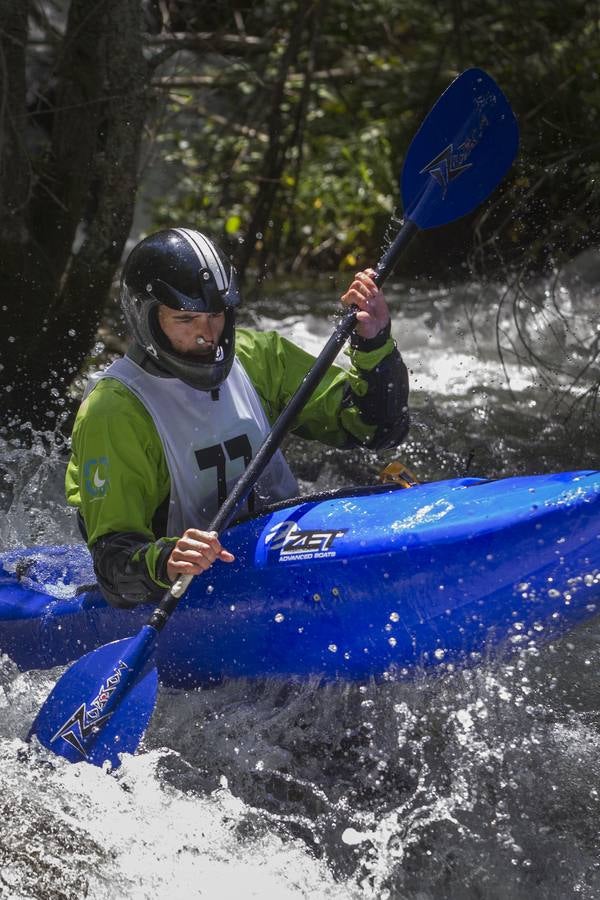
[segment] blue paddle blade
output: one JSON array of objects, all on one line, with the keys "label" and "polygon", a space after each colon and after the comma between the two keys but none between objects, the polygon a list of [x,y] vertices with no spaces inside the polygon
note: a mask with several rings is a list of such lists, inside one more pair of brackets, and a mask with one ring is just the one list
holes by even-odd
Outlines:
[{"label": "blue paddle blade", "polygon": [[492,78],[481,69],[473,68],[467,70],[455,79],[435,104],[412,141],[404,163],[401,179],[401,189],[405,217],[422,229],[444,225],[467,214],[480,204],[500,182],[512,164],[518,149],[519,137],[518,124],[506,98]]},{"label": "blue paddle blade", "polygon": [[114,769],[120,765],[120,754],[135,752],[150,720],[155,705],[158,687],[157,670],[153,663],[153,652],[156,644],[157,630],[146,624],[136,636],[105,645],[87,654],[77,661],[63,674],[46,700],[31,728],[29,737],[34,735],[48,749],[72,762],[86,762],[99,766],[108,761]]}]

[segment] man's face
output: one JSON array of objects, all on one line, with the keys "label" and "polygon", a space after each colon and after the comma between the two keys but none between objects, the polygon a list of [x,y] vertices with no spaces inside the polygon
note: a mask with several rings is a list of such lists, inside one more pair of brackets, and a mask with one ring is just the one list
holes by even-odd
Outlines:
[{"label": "man's face", "polygon": [[161,328],[175,350],[181,354],[193,356],[200,358],[212,358],[218,346],[225,324],[225,313],[201,313],[176,310],[161,304],[158,309],[158,321]]}]

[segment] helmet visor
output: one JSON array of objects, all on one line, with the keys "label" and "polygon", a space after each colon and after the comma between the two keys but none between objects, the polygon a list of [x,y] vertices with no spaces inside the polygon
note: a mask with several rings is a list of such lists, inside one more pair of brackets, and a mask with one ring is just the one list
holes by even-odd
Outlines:
[{"label": "helmet visor", "polygon": [[159,279],[155,279],[147,288],[149,292],[160,303],[177,310],[204,313],[221,313],[225,311],[226,307],[222,293],[217,287],[214,279],[206,269],[201,275],[208,274],[208,278],[202,280],[199,287],[190,294],[180,292],[173,286]]}]

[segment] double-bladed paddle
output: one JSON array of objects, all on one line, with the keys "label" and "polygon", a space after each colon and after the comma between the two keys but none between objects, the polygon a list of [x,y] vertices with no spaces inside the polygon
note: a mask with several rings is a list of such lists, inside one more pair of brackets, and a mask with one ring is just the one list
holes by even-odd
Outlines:
[{"label": "double-bladed paddle", "polygon": [[[518,148],[518,126],[509,104],[492,78],[480,69],[469,69],[456,78],[440,97],[418,130],[405,157],[400,186],[406,216],[398,233],[377,264],[375,280],[381,286],[392,271],[407,244],[417,231],[446,224],[470,212],[492,192],[510,167]],[[180,576],[136,636],[105,645],[81,657],[61,676],[39,712],[30,731],[47,748],[73,762],[86,761],[93,764],[119,766],[121,753],[135,751],[148,725],[157,699],[158,677],[154,656],[160,633],[191,582],[193,576]],[[348,310],[343,317],[258,452],[208,528],[220,535],[248,494],[357,323],[355,310]]]}]

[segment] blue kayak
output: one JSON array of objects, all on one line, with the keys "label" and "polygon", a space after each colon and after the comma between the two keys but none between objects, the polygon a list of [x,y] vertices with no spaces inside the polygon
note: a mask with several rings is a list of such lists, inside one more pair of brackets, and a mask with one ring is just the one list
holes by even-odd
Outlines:
[{"label": "blue kayak", "polygon": [[[457,479],[419,485],[406,489],[384,484],[295,499],[233,525],[222,537],[222,543],[236,555],[235,564],[219,564],[194,580],[159,640],[158,671],[163,684],[192,688],[229,677],[364,679],[370,677],[404,677],[419,667],[458,665],[557,636],[600,611],[600,471],[583,471],[495,480]],[[62,665],[103,644],[133,635],[149,617],[151,606],[121,611],[108,606],[96,586],[89,553],[83,544],[13,550],[0,556],[0,652],[8,654],[22,670]]]}]

